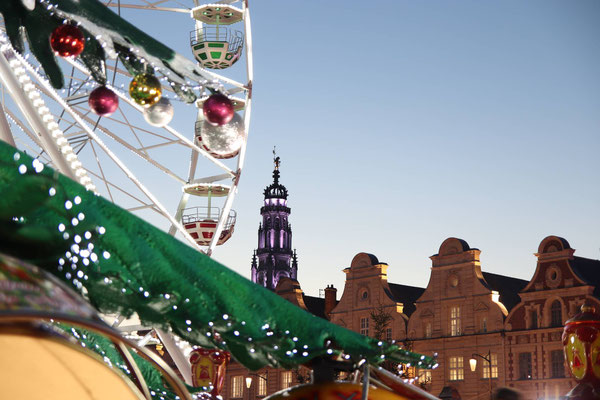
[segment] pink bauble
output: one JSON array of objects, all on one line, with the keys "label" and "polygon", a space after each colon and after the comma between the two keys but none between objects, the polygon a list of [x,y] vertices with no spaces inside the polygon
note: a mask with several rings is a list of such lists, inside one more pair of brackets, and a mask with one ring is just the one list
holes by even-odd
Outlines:
[{"label": "pink bauble", "polygon": [[210,96],[203,104],[203,112],[207,121],[214,125],[222,126],[228,123],[234,117],[234,106],[230,99],[226,96],[220,93],[217,93]]},{"label": "pink bauble", "polygon": [[111,90],[105,86],[101,86],[91,91],[88,101],[91,110],[96,114],[100,116],[109,116],[117,110],[119,101],[118,100],[118,96]]}]

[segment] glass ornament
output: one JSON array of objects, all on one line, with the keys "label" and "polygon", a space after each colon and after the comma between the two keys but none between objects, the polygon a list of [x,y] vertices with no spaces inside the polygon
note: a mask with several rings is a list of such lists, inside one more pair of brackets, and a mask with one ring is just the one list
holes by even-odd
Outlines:
[{"label": "glass ornament", "polygon": [[149,107],[155,104],[160,100],[162,91],[160,82],[153,74],[139,74],[134,77],[129,86],[129,93],[132,99],[138,104],[145,107]]},{"label": "glass ornament", "polygon": [[92,91],[89,96],[88,103],[91,110],[96,114],[100,116],[108,116],[112,114],[117,110],[119,102],[118,97],[113,91],[105,86],[100,86]]},{"label": "glass ornament", "polygon": [[217,93],[210,96],[203,104],[203,112],[207,121],[215,125],[221,126],[230,122],[234,115],[234,107],[232,101],[226,96],[220,93]]},{"label": "glass ornament", "polygon": [[56,28],[52,33],[50,39],[51,47],[55,53],[62,57],[77,56],[84,50],[85,40],[83,33],[78,27],[70,24],[65,24]]},{"label": "glass ornament", "polygon": [[25,8],[31,11],[35,9],[36,0],[21,0],[21,2]]},{"label": "glass ornament", "polygon": [[200,132],[200,135],[202,143],[210,152],[220,156],[235,153],[240,149],[245,139],[244,120],[235,112],[232,120],[228,123],[222,126],[214,125],[206,120],[203,121]]},{"label": "glass ornament", "polygon": [[144,118],[146,122],[153,126],[158,127],[163,127],[168,124],[169,124],[172,119],[174,114],[174,110],[173,106],[169,100],[165,97],[161,97],[159,101],[155,104],[144,110]]}]

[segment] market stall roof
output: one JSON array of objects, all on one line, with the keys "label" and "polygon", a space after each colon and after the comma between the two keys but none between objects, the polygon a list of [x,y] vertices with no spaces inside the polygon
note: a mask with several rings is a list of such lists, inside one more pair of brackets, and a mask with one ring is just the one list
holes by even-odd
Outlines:
[{"label": "market stall roof", "polygon": [[398,362],[408,362],[420,368],[431,368],[435,363],[435,359],[403,350],[394,345],[361,335],[314,316],[245,278],[85,188],[5,143],[0,143],[0,251],[32,263],[48,271],[77,289],[100,312],[129,316],[136,313],[144,324],[169,330],[193,344],[206,347],[215,347],[230,351],[236,359],[250,369],[257,369],[266,365],[289,368],[305,363],[317,356],[339,355],[357,361],[363,358],[374,364],[386,359]]}]

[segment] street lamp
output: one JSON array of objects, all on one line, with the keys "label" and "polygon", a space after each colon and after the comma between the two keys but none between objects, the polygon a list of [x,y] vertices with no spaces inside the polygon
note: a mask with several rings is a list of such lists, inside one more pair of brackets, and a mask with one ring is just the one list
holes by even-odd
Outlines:
[{"label": "street lamp", "polygon": [[260,374],[250,373],[249,373],[247,377],[245,379],[246,386],[248,390],[249,400],[250,398],[250,388],[252,384],[253,380],[252,376],[255,376],[259,378],[265,380],[263,381],[268,382],[266,377]]},{"label": "street lamp", "polygon": [[490,395],[490,399],[492,399],[492,364],[491,351],[488,351],[487,356],[474,353],[473,352],[472,356],[469,361],[470,368],[473,373],[476,369],[477,364],[477,360],[476,357],[479,357],[483,359],[488,362],[489,372],[488,377],[489,381]]}]

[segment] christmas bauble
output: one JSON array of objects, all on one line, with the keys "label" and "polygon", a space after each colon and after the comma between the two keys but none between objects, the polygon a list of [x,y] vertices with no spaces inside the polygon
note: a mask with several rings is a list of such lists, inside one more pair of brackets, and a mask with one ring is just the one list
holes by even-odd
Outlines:
[{"label": "christmas bauble", "polygon": [[234,115],[234,107],[232,101],[226,96],[220,93],[217,93],[210,96],[203,104],[203,112],[207,121],[215,125],[223,126],[230,121]]},{"label": "christmas bauble", "polygon": [[200,134],[202,142],[202,144],[208,148],[210,152],[219,155],[228,155],[237,152],[241,147],[245,138],[244,123],[242,119],[236,112],[230,122],[222,126],[214,125],[206,120],[203,121]]},{"label": "christmas bauble", "polygon": [[78,56],[83,51],[85,43],[85,39],[81,30],[76,26],[68,24],[64,24],[56,28],[52,33],[50,39],[51,48],[61,57]]},{"label": "christmas bauble", "polygon": [[24,6],[25,7],[30,11],[35,9],[35,6],[36,0],[21,0],[21,2]]},{"label": "christmas bauble", "polygon": [[145,119],[150,125],[158,127],[162,127],[168,124],[172,120],[174,113],[174,109],[172,105],[168,99],[162,96],[159,101],[155,104],[145,110],[143,115]]},{"label": "christmas bauble", "polygon": [[132,99],[138,104],[147,107],[151,106],[157,103],[161,97],[161,85],[159,80],[154,75],[148,74],[139,74],[134,77],[129,86],[129,93]]},{"label": "christmas bauble", "polygon": [[119,103],[117,95],[111,90],[105,86],[101,86],[91,91],[88,101],[91,110],[96,114],[100,116],[108,116],[115,112],[118,107],[118,103]]}]

